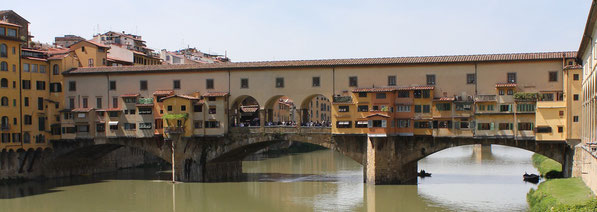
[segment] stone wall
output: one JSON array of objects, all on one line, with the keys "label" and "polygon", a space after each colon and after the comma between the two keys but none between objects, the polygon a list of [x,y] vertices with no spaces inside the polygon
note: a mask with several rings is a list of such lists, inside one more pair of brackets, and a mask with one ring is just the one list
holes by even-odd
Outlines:
[{"label": "stone wall", "polygon": [[573,177],[578,177],[582,179],[585,183],[593,192],[593,193],[597,194],[597,155],[595,152],[591,152],[588,148],[581,144],[580,144],[575,147],[576,150],[574,156],[574,164],[572,174]]}]

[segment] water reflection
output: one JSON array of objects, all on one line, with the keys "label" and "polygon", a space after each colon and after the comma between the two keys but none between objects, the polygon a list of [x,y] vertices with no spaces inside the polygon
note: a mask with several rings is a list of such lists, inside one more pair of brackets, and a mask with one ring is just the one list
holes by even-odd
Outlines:
[{"label": "water reflection", "polygon": [[509,211],[526,210],[525,194],[533,185],[522,182],[521,176],[524,171],[534,172],[530,160],[531,153],[523,150],[499,146],[484,149],[471,146],[463,146],[449,149],[432,155],[419,162],[419,168],[433,173],[433,177],[419,180],[419,185],[363,185],[363,167],[354,161],[331,150],[325,150],[302,154],[293,154],[270,158],[256,158],[243,162],[243,170],[247,175],[247,181],[241,182],[170,184],[167,173],[161,173],[154,169],[143,169],[125,170],[115,173],[85,177],[50,180],[40,183],[31,183],[14,186],[0,186],[0,203],[3,211],[184,211],[451,211]]}]

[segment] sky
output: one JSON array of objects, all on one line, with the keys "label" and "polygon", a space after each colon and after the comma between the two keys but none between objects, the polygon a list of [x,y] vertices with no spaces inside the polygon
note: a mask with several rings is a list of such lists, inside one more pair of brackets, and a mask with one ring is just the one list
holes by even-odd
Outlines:
[{"label": "sky", "polygon": [[141,35],[150,47],[156,50],[164,49],[175,50],[191,46],[208,53],[227,54],[232,61],[253,61],[418,56],[539,52],[579,50],[578,49],[592,0],[392,0],[388,1],[380,0],[297,0],[293,1],[273,0],[161,0],[105,0],[99,1],[29,0],[29,1],[3,1],[1,10],[12,9],[30,22],[30,29],[35,41],[52,43],[55,37],[70,33],[89,39],[98,32],[119,31]]}]

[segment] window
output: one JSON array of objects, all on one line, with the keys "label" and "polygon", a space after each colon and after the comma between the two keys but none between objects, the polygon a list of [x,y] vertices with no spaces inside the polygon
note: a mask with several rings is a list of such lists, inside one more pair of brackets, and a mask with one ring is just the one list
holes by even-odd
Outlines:
[{"label": "window", "polygon": [[535,110],[535,104],[518,104],[517,107],[517,111],[520,112],[534,112]]},{"label": "window", "polygon": [[415,105],[414,108],[414,112],[417,113],[421,113],[422,112],[422,108],[421,105]]},{"label": "window", "polygon": [[275,82],[276,84],[275,83],[276,88],[283,88],[284,86],[284,78],[278,77],[279,78],[276,78]]},{"label": "window", "polygon": [[62,92],[62,88],[61,83],[57,82],[58,83],[50,83],[50,92]]},{"label": "window", "polygon": [[376,99],[386,99],[386,93],[376,93]]},{"label": "window", "polygon": [[396,76],[388,76],[388,86],[396,86]]},{"label": "window", "polygon": [[139,107],[138,110],[139,110],[139,114],[152,114],[153,109],[150,107]]},{"label": "window", "polygon": [[424,105],[422,106],[423,110],[423,113],[430,113],[431,112],[430,109],[430,105]]},{"label": "window", "polygon": [[77,132],[89,132],[89,125],[77,125]]},{"label": "window", "polygon": [[414,128],[421,129],[427,129],[431,128],[431,126],[430,122],[426,121],[417,121],[415,122],[414,123]]},{"label": "window", "polygon": [[507,73],[507,82],[510,83],[516,83],[517,81],[516,73]]},{"label": "window", "polygon": [[140,123],[139,124],[139,129],[152,129],[152,124],[154,123],[148,122],[142,122]]},{"label": "window", "polygon": [[411,92],[408,91],[398,91],[398,98],[407,98],[409,97],[409,93]]},{"label": "window", "polygon": [[426,75],[426,79],[427,85],[434,85],[436,84],[435,75]]},{"label": "window", "polygon": [[114,108],[118,108],[118,97],[113,97],[112,106]]},{"label": "window", "polygon": [[185,105],[181,105],[180,108],[181,111],[186,111],[186,106]]},{"label": "window", "polygon": [[358,78],[355,76],[350,76],[349,79],[349,87],[357,87],[358,85]]},{"label": "window", "polygon": [[368,126],[368,121],[355,121],[355,128],[367,128]]},{"label": "window", "polygon": [[499,123],[499,127],[498,125],[499,130],[513,130],[513,124],[511,123]]},{"label": "window", "polygon": [[118,124],[110,124],[109,129],[112,130],[118,130]]},{"label": "window", "polygon": [[36,64],[31,64],[30,67],[30,71],[36,73],[37,73],[37,69],[38,65]]},{"label": "window", "polygon": [[477,129],[480,130],[492,130],[492,127],[493,123],[478,123],[478,125]]},{"label": "window", "polygon": [[557,82],[558,80],[558,73],[554,71],[550,72],[549,73],[549,82]]},{"label": "window", "polygon": [[467,84],[475,84],[476,80],[475,74],[467,74],[466,76]]},{"label": "window", "polygon": [[81,49],[82,52],[85,52],[85,46],[82,46]]},{"label": "window", "polygon": [[320,77],[313,77],[312,80],[312,87],[320,87]]},{"label": "window", "polygon": [[574,81],[578,81],[579,79],[579,74],[573,74],[573,79]]},{"label": "window", "polygon": [[434,128],[452,128],[452,121],[447,120],[445,121],[434,121]]},{"label": "window", "polygon": [[206,79],[206,89],[214,89],[214,79]]},{"label": "window", "polygon": [[9,106],[9,101],[8,97],[2,97],[0,102],[2,103],[0,105],[3,106]]},{"label": "window", "polygon": [[7,45],[5,44],[0,44],[0,57],[7,57],[8,53],[7,55]]},{"label": "window", "polygon": [[431,97],[430,94],[430,90],[423,90],[422,93],[422,98],[430,98]]},{"label": "window", "polygon": [[[470,127],[470,123],[468,121],[464,121],[464,120],[460,122],[460,129],[469,129]],[[457,125],[456,125],[457,127],[459,126]]]},{"label": "window", "polygon": [[505,90],[503,89],[499,89],[498,91],[499,95],[505,95]]},{"label": "window", "polygon": [[208,113],[211,114],[216,114],[217,110],[216,112],[216,107],[210,107]]},{"label": "window", "polygon": [[181,81],[179,80],[173,80],[173,89],[181,89]]},{"label": "window", "polygon": [[136,124],[134,123],[124,123],[124,130],[136,130]]},{"label": "window", "polygon": [[369,105],[360,105],[357,107],[357,111],[360,112],[367,112],[369,111],[368,106]]},{"label": "window", "polygon": [[109,81],[109,90],[116,90],[117,86],[116,88],[116,81]]},{"label": "window", "polygon": [[564,127],[562,126],[558,126],[558,133],[563,133]]},{"label": "window", "polygon": [[74,81],[69,81],[69,91],[76,91],[76,82]]},{"label": "window", "polygon": [[579,122],[579,116],[573,116],[573,122]]},{"label": "window", "polygon": [[531,123],[518,123],[518,130],[523,131],[529,131],[533,130],[533,124]]},{"label": "window", "polygon": [[409,105],[396,105],[396,108],[397,112],[411,112],[411,106]]},{"label": "window", "polygon": [[248,78],[241,78],[241,82],[239,83],[241,83],[240,87],[244,89],[249,88],[249,83]]},{"label": "window", "polygon": [[2,78],[0,81],[0,87],[4,88],[8,88],[8,80],[6,78]]},{"label": "window", "polygon": [[22,88],[25,89],[31,89],[31,81],[29,80],[22,80]]},{"label": "window", "polygon": [[336,123],[336,127],[339,128],[351,128],[351,122],[349,121],[337,121]]},{"label": "window", "polygon": [[32,123],[32,116],[30,115],[24,115],[23,124],[26,125],[31,125]]},{"label": "window", "polygon": [[119,111],[108,111],[108,116],[114,118],[119,116]]},{"label": "window", "polygon": [[339,106],[338,108],[338,112],[349,112],[349,106]]},{"label": "window", "polygon": [[550,133],[552,132],[552,128],[548,126],[539,126],[541,127],[536,127],[536,132],[539,133]]},{"label": "window", "polygon": [[195,129],[199,129],[202,128],[203,122],[204,121],[194,121],[194,127]]},{"label": "window", "polygon": [[40,72],[41,73],[46,73],[46,66],[45,65],[41,65],[39,66]]},{"label": "window", "polygon": [[500,112],[511,112],[511,105],[500,105]]},{"label": "window", "polygon": [[89,67],[93,67],[94,65],[94,60],[95,59],[92,58],[88,59],[88,65]]},{"label": "window", "polygon": [[172,111],[173,110],[173,106],[172,105],[168,105],[167,107],[167,111]]},{"label": "window", "polygon": [[[70,109],[74,109],[75,107],[75,101],[74,97],[69,97],[69,107]],[[26,102],[28,103],[28,98],[26,98],[27,101]]]},{"label": "window", "polygon": [[57,64],[53,65],[53,69],[52,71],[53,75],[57,75],[61,74],[59,72],[59,66],[60,65]]},{"label": "window", "polygon": [[216,97],[208,97],[208,101],[212,101],[210,102],[216,101]]},{"label": "window", "polygon": [[147,80],[141,80],[140,83],[140,90],[147,90],[148,88],[148,84]]},{"label": "window", "polygon": [[8,28],[7,31],[7,36],[12,37],[17,37],[17,33],[16,29],[12,29]]},{"label": "window", "polygon": [[573,96],[573,100],[576,101],[580,100],[579,99],[579,94],[574,94]]},{"label": "window", "polygon": [[564,111],[559,111],[559,116],[564,116]]},{"label": "window", "polygon": [[43,106],[44,106],[43,102],[43,98],[42,97],[38,97],[37,102],[38,100],[37,104],[38,102],[37,106],[38,104],[38,110],[43,110]]},{"label": "window", "polygon": [[96,126],[96,131],[99,132],[105,132],[105,124],[101,123],[97,123]]},{"label": "window", "polygon": [[399,119],[395,121],[397,129],[398,128],[409,128],[410,126],[410,120],[404,119]]},{"label": "window", "polygon": [[368,93],[364,92],[360,92],[362,93],[358,93],[358,97],[367,97]]},{"label": "window", "polygon": [[508,89],[507,91],[507,95],[513,95],[513,91],[514,92],[512,89]]},{"label": "window", "polygon": [[3,61],[4,62],[0,62],[0,71],[8,71],[8,63]]},{"label": "window", "polygon": [[82,105],[83,108],[88,108],[88,98],[87,97],[83,97],[82,100],[83,107]]},{"label": "window", "polygon": [[435,105],[437,106],[436,107],[438,111],[450,111],[451,109],[451,103],[439,103]]},{"label": "window", "polygon": [[45,83],[47,82],[43,81],[36,81],[36,90],[45,90],[46,85]]},{"label": "window", "polygon": [[23,64],[23,72],[30,72],[29,66],[30,68],[29,64]]},{"label": "window", "polygon": [[220,122],[218,121],[205,121],[205,128],[219,128],[220,126]]},{"label": "window", "polygon": [[97,109],[101,109],[102,107],[102,98],[100,97],[96,97],[96,107]]},{"label": "window", "polygon": [[2,27],[0,27],[0,36],[5,36],[6,34],[6,28]]},{"label": "window", "polygon": [[370,127],[375,128],[384,128],[388,125],[387,124],[386,120],[370,120],[372,126]]}]

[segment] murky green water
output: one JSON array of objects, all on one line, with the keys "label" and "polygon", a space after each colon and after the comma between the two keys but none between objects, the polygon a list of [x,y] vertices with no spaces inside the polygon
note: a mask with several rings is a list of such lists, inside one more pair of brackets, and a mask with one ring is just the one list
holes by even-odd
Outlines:
[{"label": "murky green water", "polygon": [[0,211],[268,211],[523,211],[527,209],[525,195],[534,185],[522,182],[521,175],[525,172],[536,172],[529,161],[532,153],[522,150],[495,145],[489,150],[468,146],[453,148],[437,153],[419,162],[419,168],[434,173],[431,178],[419,179],[419,185],[391,185],[377,186],[363,184],[362,166],[348,158],[330,150],[319,151],[243,162],[244,172],[250,173],[247,182],[215,183],[183,183],[174,185],[157,179],[167,179],[167,174],[160,175],[153,169],[138,169],[122,171],[115,173],[68,179],[52,180],[42,183],[30,183],[17,186],[0,186]]}]

